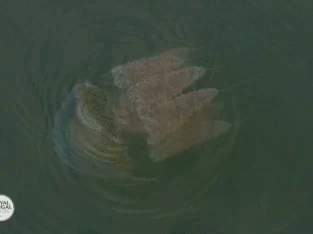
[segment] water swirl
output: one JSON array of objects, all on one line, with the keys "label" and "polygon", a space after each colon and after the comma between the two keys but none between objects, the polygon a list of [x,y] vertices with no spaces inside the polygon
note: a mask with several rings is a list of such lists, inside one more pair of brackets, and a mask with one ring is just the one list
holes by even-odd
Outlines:
[{"label": "water swirl", "polygon": [[[10,154],[6,159],[8,168],[14,168],[14,176],[3,186],[14,190],[13,200],[17,203],[18,211],[9,226],[12,233],[36,233],[45,229],[49,233],[109,233],[113,230],[117,233],[178,233],[174,227],[190,223],[190,230],[212,225],[212,231],[229,229],[215,227],[226,223],[232,227],[237,225],[226,221],[224,210],[220,209],[221,204],[228,204],[227,199],[217,194],[223,175],[239,157],[235,145],[246,118],[259,119],[271,113],[263,110],[269,107],[277,110],[301,92],[299,87],[286,80],[283,87],[275,79],[275,75],[290,71],[294,76],[308,67],[298,63],[296,71],[284,66],[287,62],[283,56],[294,51],[291,45],[275,45],[253,27],[249,28],[239,16],[240,9],[234,6],[232,14],[228,14],[230,10],[219,8],[217,3],[202,8],[192,3],[155,5],[147,3],[138,5],[128,3],[116,4],[112,2],[112,6],[107,7],[102,4],[80,3],[59,8],[51,4],[51,10],[41,11],[43,22],[38,24],[41,30],[26,25],[20,29],[13,29],[21,33],[16,40],[20,43],[25,38],[23,47],[16,49],[19,67],[14,68],[18,80],[9,80],[0,101],[5,111],[0,120],[1,147],[4,137],[3,149]],[[194,66],[207,67],[207,72],[199,81],[191,85],[187,91],[199,90],[203,88],[215,88],[220,91],[216,99],[224,104],[221,113],[224,118],[232,122],[234,128],[224,137],[201,145],[182,153],[179,157],[157,164],[150,161],[146,145],[137,140],[131,148],[133,154],[138,155],[140,175],[157,180],[107,179],[81,174],[62,162],[53,150],[53,128],[56,114],[76,85],[87,80],[99,87],[106,88],[111,81],[107,77],[113,67],[177,47],[192,48],[194,54],[188,62]],[[259,149],[266,146],[268,134],[263,133],[255,141],[260,140]],[[287,94],[284,98],[277,92],[279,88]],[[5,121],[10,124],[10,131],[6,131]],[[257,203],[262,203],[263,196],[257,197]],[[173,9],[180,9],[181,13],[173,14]],[[207,224],[207,217],[212,218],[212,222]],[[244,229],[239,224],[237,233]],[[254,216],[267,214],[263,211]],[[28,198],[26,203],[20,195]],[[247,205],[249,212],[254,209]],[[233,216],[226,214],[230,221]],[[29,223],[29,213],[33,221]],[[14,113],[13,117],[6,113]]]}]

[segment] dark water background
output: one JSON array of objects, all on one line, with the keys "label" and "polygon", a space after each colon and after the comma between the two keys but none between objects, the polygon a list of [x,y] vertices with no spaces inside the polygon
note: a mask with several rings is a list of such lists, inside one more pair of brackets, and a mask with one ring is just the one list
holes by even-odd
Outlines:
[{"label": "dark water background", "polygon": [[[59,233],[74,234],[166,233],[170,234],[249,233],[313,233],[312,221],[313,177],[313,122],[313,29],[313,2],[308,0],[271,1],[267,0],[233,1],[176,0],[172,1],[121,0],[109,1],[33,1],[1,1],[0,14],[1,35],[0,44],[0,194],[7,194],[15,203],[15,212],[10,220],[0,223],[0,234],[29,234]],[[164,178],[161,182],[142,185],[119,185],[106,182],[98,178],[83,176],[69,169],[58,160],[52,150],[51,133],[55,113],[75,83],[81,79],[99,80],[101,74],[108,72],[111,67],[127,61],[178,46],[189,46],[197,49],[197,63],[207,66],[225,65],[217,73],[210,72],[207,79],[214,79],[217,88],[224,88],[240,83],[243,79],[247,82],[230,90],[225,95],[235,94],[241,118],[245,120],[226,160],[218,166],[204,167],[209,170],[196,170],[195,163],[211,153],[204,146],[182,159],[163,165]]]}]

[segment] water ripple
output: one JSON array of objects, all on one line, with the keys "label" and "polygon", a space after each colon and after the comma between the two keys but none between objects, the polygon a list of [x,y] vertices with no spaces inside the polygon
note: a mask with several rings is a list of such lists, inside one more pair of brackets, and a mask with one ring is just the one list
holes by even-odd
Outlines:
[{"label": "water ripple", "polygon": [[[12,156],[7,163],[16,169],[16,177],[10,182],[16,186],[15,192],[29,198],[27,205],[19,196],[13,197],[20,210],[10,224],[15,233],[37,233],[49,227],[45,233],[82,233],[85,229],[91,232],[109,233],[111,229],[122,233],[166,233],[181,220],[187,219],[191,226],[200,227],[202,218],[212,215],[212,226],[217,216],[223,219],[218,206],[214,202],[224,203],[223,198],[218,198],[211,190],[216,181],[219,181],[224,168],[231,163],[231,156],[243,119],[252,115],[247,114],[258,109],[256,116],[263,115],[262,108],[273,107],[278,95],[274,90],[280,87],[272,82],[274,72],[281,73],[275,64],[263,61],[277,53],[268,49],[269,42],[258,32],[253,33],[243,26],[241,20],[236,11],[225,18],[216,14],[217,6],[212,4],[209,11],[192,4],[173,7],[169,2],[163,6],[144,4],[140,7],[126,2],[108,7],[91,3],[61,8],[54,15],[50,11],[44,12],[52,18],[43,23],[46,34],[28,40],[23,52],[22,76],[13,89],[16,94],[11,96],[9,110],[16,115],[9,121],[14,125],[12,137],[8,140]],[[64,165],[56,156],[52,148],[51,135],[55,114],[75,84],[86,79],[103,86],[107,81],[102,75],[108,73],[111,67],[151,54],[180,46],[195,48],[194,60],[189,61],[213,68],[223,64],[224,68],[210,70],[203,81],[191,88],[198,88],[202,86],[215,87],[224,91],[219,98],[225,102],[225,116],[233,122],[235,128],[224,138],[198,147],[175,159],[161,165],[150,164],[146,170],[159,177],[156,181],[109,180],[81,175]],[[255,60],[262,61],[262,68],[255,66]],[[173,14],[173,8],[182,9],[181,13]],[[4,132],[1,118],[0,141]],[[271,45],[281,52],[282,45]],[[241,35],[247,31],[252,33],[245,38]],[[291,88],[286,87],[285,91],[292,96]],[[192,16],[186,9],[186,5],[193,10]],[[22,142],[20,147],[14,146],[14,142]],[[252,105],[256,102],[262,103],[257,108]],[[271,94],[263,95],[262,91],[266,90]],[[199,25],[200,16],[206,15]],[[144,150],[138,149],[138,153],[145,154]],[[246,51],[247,48],[255,48],[254,51]],[[18,164],[14,164],[14,159],[18,159]],[[30,215],[32,222],[28,222]],[[243,79],[246,83],[240,84]]]}]

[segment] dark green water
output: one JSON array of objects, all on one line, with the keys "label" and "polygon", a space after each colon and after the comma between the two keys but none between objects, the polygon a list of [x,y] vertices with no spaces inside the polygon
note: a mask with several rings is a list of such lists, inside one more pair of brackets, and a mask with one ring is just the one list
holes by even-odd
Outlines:
[{"label": "dark green water", "polygon": [[[42,234],[46,233],[87,234],[120,234],[124,233],[175,234],[213,234],[313,233],[312,221],[313,137],[313,57],[312,2],[307,0],[273,1],[266,0],[240,1],[177,1],[116,1],[71,1],[3,1],[0,10],[1,37],[0,42],[0,151],[0,193],[9,196],[15,204],[15,212],[11,219],[0,223],[0,234]],[[200,83],[199,87],[212,85],[219,89],[232,88],[222,94],[225,98],[236,97],[236,108],[242,122],[239,132],[218,145],[214,151],[206,144],[191,151],[186,155],[159,166],[156,170],[164,172],[161,180],[152,183],[123,185],[93,177],[83,176],[67,167],[59,161],[52,149],[51,134],[55,114],[75,83],[85,79],[97,81],[114,66],[131,60],[179,46],[197,47],[195,63],[211,67],[224,66],[220,69],[209,72]]]}]

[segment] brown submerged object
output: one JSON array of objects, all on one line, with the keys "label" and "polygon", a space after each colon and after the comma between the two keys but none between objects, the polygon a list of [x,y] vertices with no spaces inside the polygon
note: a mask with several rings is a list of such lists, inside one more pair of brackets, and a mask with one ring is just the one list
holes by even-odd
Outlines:
[{"label": "brown submerged object", "polygon": [[57,154],[68,165],[84,173],[105,176],[115,176],[132,168],[132,163],[127,154],[128,145],[124,138],[125,134],[134,135],[144,133],[146,137],[145,139],[149,149],[149,156],[153,162],[161,162],[194,146],[218,137],[229,131],[232,125],[221,117],[221,107],[213,100],[218,94],[218,90],[214,88],[201,89],[184,93],[183,91],[195,82],[206,72],[206,68],[188,65],[185,61],[189,51],[186,47],[166,51],[158,55],[141,59],[114,67],[111,71],[114,83],[118,91],[110,95],[98,87],[86,82],[78,84],[73,89],[68,98],[56,115],[55,124],[53,132],[53,140]]}]

